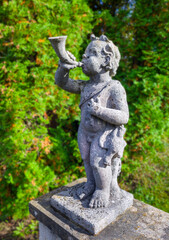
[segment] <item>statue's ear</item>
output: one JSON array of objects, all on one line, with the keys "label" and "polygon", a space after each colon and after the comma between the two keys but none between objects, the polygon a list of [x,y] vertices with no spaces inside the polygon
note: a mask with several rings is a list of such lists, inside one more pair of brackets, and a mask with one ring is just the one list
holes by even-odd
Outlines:
[{"label": "statue's ear", "polygon": [[102,67],[106,68],[106,67],[110,65],[110,56],[108,54],[105,58],[105,61],[102,65]]},{"label": "statue's ear", "polygon": [[108,54],[106,57],[106,61],[105,62],[106,66],[109,65],[110,61],[110,56]]}]

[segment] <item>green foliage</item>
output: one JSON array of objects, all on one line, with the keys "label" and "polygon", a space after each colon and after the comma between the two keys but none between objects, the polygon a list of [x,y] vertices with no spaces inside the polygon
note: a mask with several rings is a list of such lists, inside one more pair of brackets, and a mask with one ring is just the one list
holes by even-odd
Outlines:
[{"label": "green foliage", "polygon": [[[153,0],[147,1],[143,0],[131,1],[122,0],[114,1],[106,0],[102,2],[97,0],[87,1],[80,0],[50,1],[29,0],[25,1],[17,0],[10,1],[2,0],[0,10],[1,19],[0,28],[0,133],[0,154],[1,214],[2,218],[12,217],[21,218],[28,214],[28,202],[39,195],[47,192],[51,189],[85,175],[76,139],[78,126],[80,118],[80,111],[78,107],[79,96],[65,92],[54,85],[54,75],[57,68],[58,59],[48,39],[50,36],[68,35],[66,48],[74,54],[79,61],[88,41],[88,34],[93,31],[97,36],[104,33],[119,47],[122,58],[116,78],[122,81],[127,93],[130,110],[130,120],[127,126],[126,139],[128,143],[124,155],[120,183],[122,187],[135,193],[135,197],[168,211],[167,194],[167,144],[164,148],[164,138],[167,143],[168,131],[168,88],[169,84],[168,69],[168,28],[167,4],[165,0]],[[71,77],[75,79],[86,79],[79,68],[71,71]],[[16,234],[20,234],[22,226],[17,229]],[[156,152],[164,152],[164,156]]]},{"label": "green foliage", "polygon": [[34,235],[36,234],[37,236],[38,230],[37,225],[38,227],[38,221],[36,221],[32,220],[28,225],[25,225],[24,222],[20,222],[18,226],[16,226],[16,228],[13,232],[13,236],[16,237],[18,238],[16,239],[27,239],[27,236]]},{"label": "green foliage", "polygon": [[[77,164],[80,155],[75,141],[77,128],[76,126],[79,119],[78,98],[80,97],[71,95],[57,88],[54,84],[54,76],[57,66],[58,59],[48,39],[51,36],[68,35],[67,44],[67,49],[71,50],[74,55],[79,58],[78,52],[80,51],[83,40],[91,30],[91,25],[92,13],[85,1],[41,1],[37,0],[29,1],[22,1],[18,0],[8,1],[3,0],[1,4],[0,12],[1,16],[0,33],[0,51],[1,55],[0,62],[0,99],[1,103],[0,110],[0,157],[1,163],[0,167],[1,195],[1,208],[2,218],[13,216],[18,219],[28,214],[28,202],[39,195],[49,191],[49,187],[56,187],[60,184],[64,184],[73,178],[77,178],[79,171]],[[77,79],[81,77],[81,72],[77,69],[76,74]],[[79,169],[83,171],[83,167]]]}]

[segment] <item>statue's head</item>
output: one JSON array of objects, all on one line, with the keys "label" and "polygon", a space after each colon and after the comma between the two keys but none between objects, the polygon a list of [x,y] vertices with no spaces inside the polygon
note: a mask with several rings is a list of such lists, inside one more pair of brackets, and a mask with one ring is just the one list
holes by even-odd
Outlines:
[{"label": "statue's head", "polygon": [[92,34],[91,37],[91,41],[87,48],[86,48],[84,56],[83,54],[83,58],[82,62],[84,63],[83,70],[84,73],[89,76],[98,73],[109,71],[110,76],[115,76],[117,69],[119,65],[120,57],[120,53],[118,49],[113,43],[113,42],[108,39],[105,35],[101,35],[100,38],[96,37]]}]

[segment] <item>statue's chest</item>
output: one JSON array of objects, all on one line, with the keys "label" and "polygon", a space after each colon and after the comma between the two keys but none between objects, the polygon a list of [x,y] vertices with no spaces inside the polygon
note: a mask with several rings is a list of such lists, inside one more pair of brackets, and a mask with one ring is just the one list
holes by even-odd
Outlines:
[{"label": "statue's chest", "polygon": [[83,104],[86,105],[86,103],[92,99],[95,101],[99,100],[99,101],[101,104],[101,106],[106,107],[108,102],[109,96],[110,98],[109,89],[110,89],[109,85],[102,84],[98,85],[100,86],[90,85],[85,86],[81,93],[81,97],[80,106],[79,104],[80,108]]},{"label": "statue's chest", "polygon": [[[87,101],[89,99],[93,97],[91,96],[94,96],[97,92],[97,90],[92,86],[88,86],[84,87],[84,88],[81,93],[81,101],[84,102],[82,101]],[[99,92],[99,89],[98,90]]]}]

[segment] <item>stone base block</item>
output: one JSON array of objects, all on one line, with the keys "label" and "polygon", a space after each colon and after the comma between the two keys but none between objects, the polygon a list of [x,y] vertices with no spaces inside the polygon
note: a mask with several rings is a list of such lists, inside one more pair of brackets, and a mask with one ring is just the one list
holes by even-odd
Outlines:
[{"label": "stone base block", "polygon": [[124,212],[133,205],[133,195],[121,189],[121,196],[119,199],[115,199],[111,198],[109,206],[107,207],[93,209],[88,207],[91,197],[89,197],[83,201],[78,198],[76,194],[78,188],[85,183],[81,183],[71,187],[66,187],[65,189],[52,196],[51,201],[51,205],[52,207],[70,220],[82,227],[94,235],[100,232],[112,222],[115,221],[118,216]]},{"label": "stone base block", "polygon": [[92,235],[82,227],[81,227],[68,219],[53,208],[50,203],[52,196],[53,196],[60,192],[64,192],[67,187],[71,187],[84,182],[85,179],[80,179],[67,186],[57,189],[30,202],[29,206],[30,212],[40,223],[39,231],[40,229],[40,240],[169,240],[169,213],[167,213],[135,199],[134,198],[133,206],[126,210],[123,214],[119,215],[116,220],[111,223],[97,235]]},{"label": "stone base block", "polygon": [[44,223],[39,222],[39,240],[62,240],[55,232],[55,234],[51,232],[51,230],[43,224]]}]

